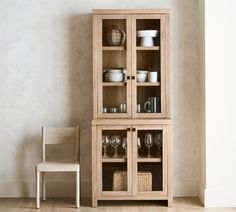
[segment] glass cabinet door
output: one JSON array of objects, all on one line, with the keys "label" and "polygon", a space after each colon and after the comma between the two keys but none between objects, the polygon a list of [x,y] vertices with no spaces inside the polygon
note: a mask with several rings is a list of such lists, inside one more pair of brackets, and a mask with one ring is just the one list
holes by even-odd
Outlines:
[{"label": "glass cabinet door", "polygon": [[165,126],[159,125],[161,126],[144,126],[146,127],[138,126],[133,126],[135,133],[133,134],[134,164],[134,194],[140,196],[150,195],[156,196],[167,195],[167,148],[168,138],[167,131]]},{"label": "glass cabinet door", "polygon": [[131,194],[132,179],[131,170],[132,165],[131,158],[131,139],[130,126],[120,127],[122,126],[99,126],[97,134],[97,152],[98,164],[97,169],[98,177],[97,181],[98,187],[98,196],[130,196]]},{"label": "glass cabinet door", "polygon": [[99,23],[98,33],[101,35],[96,37],[101,38],[97,40],[98,50],[98,61],[97,65],[98,81],[98,118],[126,118],[131,117],[131,83],[130,79],[131,71],[131,46],[130,39],[131,33],[130,28],[131,20],[130,15],[106,15],[102,16],[99,16]]},{"label": "glass cabinet door", "polygon": [[133,102],[132,109],[133,117],[138,118],[156,118],[165,116],[165,98],[166,90],[165,86],[166,78],[166,39],[165,41],[166,30],[164,22],[165,21],[164,16],[160,15],[144,15],[140,16],[132,15],[132,24],[133,22],[132,35],[133,38],[132,43],[132,101]]}]

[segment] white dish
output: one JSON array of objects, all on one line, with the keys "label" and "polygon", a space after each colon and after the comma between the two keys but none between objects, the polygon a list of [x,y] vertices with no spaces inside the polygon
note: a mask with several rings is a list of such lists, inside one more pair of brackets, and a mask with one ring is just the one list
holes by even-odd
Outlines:
[{"label": "white dish", "polygon": [[123,73],[105,73],[105,81],[110,82],[122,82],[123,80]]},{"label": "white dish", "polygon": [[148,74],[148,71],[146,70],[137,70],[137,74],[138,73]]},{"label": "white dish", "polygon": [[106,76],[111,77],[118,77],[123,76],[123,73],[105,73]]},{"label": "white dish", "polygon": [[121,69],[110,69],[105,72],[109,73],[123,73],[123,70]]},{"label": "white dish", "polygon": [[138,30],[137,33],[137,37],[156,37],[158,33],[158,30]]},{"label": "white dish", "polygon": [[145,82],[147,79],[147,74],[145,73],[138,73],[137,76],[137,82]]}]

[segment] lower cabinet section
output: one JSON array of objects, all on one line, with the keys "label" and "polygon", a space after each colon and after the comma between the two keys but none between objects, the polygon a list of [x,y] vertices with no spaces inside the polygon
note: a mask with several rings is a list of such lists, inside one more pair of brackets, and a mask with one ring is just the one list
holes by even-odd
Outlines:
[{"label": "lower cabinet section", "polygon": [[172,204],[171,146],[171,129],[170,120],[159,120],[155,123],[153,120],[149,122],[148,120],[136,121],[119,120],[118,122],[108,120],[94,120],[92,127],[93,138],[92,149],[92,160],[93,182],[92,186],[93,190],[93,206],[97,206],[97,200],[168,200],[168,205]]}]

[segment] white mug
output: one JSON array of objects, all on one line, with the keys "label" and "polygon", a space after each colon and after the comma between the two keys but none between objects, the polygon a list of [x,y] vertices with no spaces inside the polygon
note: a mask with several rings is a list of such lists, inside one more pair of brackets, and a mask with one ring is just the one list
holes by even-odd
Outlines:
[{"label": "white mug", "polygon": [[148,77],[148,81],[151,82],[157,82],[158,72],[149,72]]}]

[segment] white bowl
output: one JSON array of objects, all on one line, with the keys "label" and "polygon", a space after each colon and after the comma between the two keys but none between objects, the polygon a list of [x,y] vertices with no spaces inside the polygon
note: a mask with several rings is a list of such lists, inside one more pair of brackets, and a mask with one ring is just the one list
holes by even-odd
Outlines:
[{"label": "white bowl", "polygon": [[110,69],[105,72],[109,73],[122,73],[124,71],[121,69]]},{"label": "white bowl", "polygon": [[147,79],[147,74],[145,73],[137,73],[137,82],[145,82]]},{"label": "white bowl", "polygon": [[137,37],[156,37],[158,33],[158,30],[138,30],[137,33]]},{"label": "white bowl", "polygon": [[148,74],[148,71],[146,70],[137,70],[137,74],[138,73]]}]

